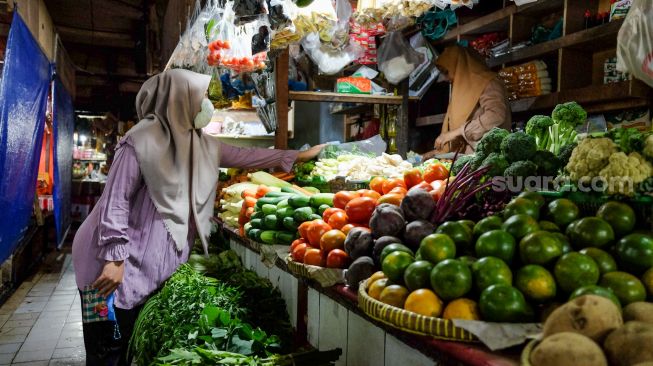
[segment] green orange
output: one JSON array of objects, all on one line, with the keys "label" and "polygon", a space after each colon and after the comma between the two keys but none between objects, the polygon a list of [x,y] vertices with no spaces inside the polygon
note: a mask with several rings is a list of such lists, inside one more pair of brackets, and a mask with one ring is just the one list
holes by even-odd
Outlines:
[{"label": "green orange", "polygon": [[612,301],[621,309],[621,304],[618,298],[612,290],[608,288],[595,285],[585,286],[581,287],[576,290],[570,295],[569,300],[585,295],[594,295],[601,296],[607,298]]},{"label": "green orange", "polygon": [[555,298],[557,290],[556,282],[552,274],[545,268],[539,265],[529,264],[519,269],[516,274],[515,281],[515,287],[521,291],[527,298],[537,303],[543,303]]},{"label": "green orange", "polygon": [[653,300],[653,266],[652,268],[645,272],[641,280],[643,284],[647,291],[649,300]]},{"label": "green orange", "polygon": [[556,263],[554,269],[554,275],[561,290],[567,293],[571,293],[582,286],[595,285],[599,281],[600,273],[598,266],[592,258],[586,255],[575,252],[570,252],[562,256]]},{"label": "green orange", "polygon": [[484,290],[486,288],[496,284],[512,285],[512,273],[508,265],[501,259],[494,257],[484,257],[475,262],[471,267],[476,288],[480,291]]},{"label": "green orange", "polygon": [[617,265],[614,259],[610,254],[603,250],[598,248],[589,247],[581,250],[579,252],[586,255],[590,256],[597,264],[601,275],[607,273],[612,272],[617,270]]},{"label": "green orange", "polygon": [[621,202],[611,201],[601,206],[597,212],[596,216],[601,218],[610,224],[618,238],[629,233],[634,229],[636,222],[636,216],[634,210],[627,204]]},{"label": "green orange", "polygon": [[535,231],[525,236],[519,243],[519,247],[521,259],[524,264],[538,264],[545,265],[552,262],[563,254],[563,249],[562,244],[556,236],[549,232],[545,231]]},{"label": "green orange", "polygon": [[514,237],[505,231],[501,230],[491,230],[479,236],[476,242],[475,248],[477,257],[483,257],[490,256],[499,258],[507,263],[511,263],[513,259],[516,245]]},{"label": "green orange", "polygon": [[615,237],[614,232],[609,223],[602,219],[597,217],[585,217],[571,223],[565,232],[569,238],[572,245],[576,248],[582,249],[588,247],[603,247],[608,245],[614,241]]},{"label": "green orange", "polygon": [[429,262],[424,260],[420,260],[412,263],[405,269],[403,278],[406,286],[410,291],[414,291],[418,289],[429,288],[430,284],[430,275],[433,265]]},{"label": "green orange", "polygon": [[634,273],[640,274],[653,267],[653,236],[640,233],[633,233],[624,237],[617,243],[616,250],[616,254],[623,269],[626,268]]},{"label": "green orange", "polygon": [[510,217],[504,222],[502,226],[502,230],[506,231],[518,240],[519,240],[530,233],[539,230],[539,225],[537,221],[532,217],[528,215],[522,214],[518,214]]},{"label": "green orange", "polygon": [[619,271],[607,273],[600,279],[599,286],[612,290],[619,300],[624,307],[633,302],[644,301],[646,298],[646,289],[640,280],[636,277],[628,273]]},{"label": "green orange", "polygon": [[540,206],[535,202],[526,198],[517,197],[512,200],[508,203],[504,209],[504,220],[512,216],[519,214],[524,214],[533,217],[536,221],[539,217]]},{"label": "green orange", "polygon": [[418,251],[422,259],[435,264],[447,259],[453,259],[456,255],[456,244],[448,235],[435,233],[437,234],[431,234],[425,237],[422,240]]},{"label": "green orange", "polygon": [[449,259],[435,265],[431,272],[430,278],[431,282],[431,286],[437,295],[444,300],[447,301],[462,297],[470,291],[472,287],[472,273],[468,265],[459,260]]},{"label": "green orange", "polygon": [[446,234],[453,240],[460,251],[469,248],[473,240],[472,234],[472,230],[467,225],[460,222],[449,221],[444,223],[437,228],[435,232],[441,234]]},{"label": "green orange", "polygon": [[565,227],[575,220],[576,220],[579,215],[580,211],[577,205],[568,199],[561,198],[553,201],[548,204],[548,218],[561,228]]},{"label": "green orange", "polygon": [[545,205],[545,200],[543,196],[540,194],[536,192],[532,191],[524,191],[517,196],[520,198],[524,198],[529,200],[533,202],[537,205],[538,209]]},{"label": "green orange", "polygon": [[477,222],[473,229],[473,233],[474,237],[478,238],[483,234],[489,231],[493,230],[500,229],[503,223],[501,217],[492,215],[494,216],[489,216],[482,219]]},{"label": "green orange", "polygon": [[383,259],[382,266],[383,271],[390,280],[396,283],[403,280],[404,272],[406,269],[414,260],[413,256],[405,252],[401,251],[396,251],[389,254]]},{"label": "green orange", "polygon": [[404,287],[396,284],[394,285],[390,285],[386,287],[381,291],[379,299],[380,301],[389,305],[394,306],[398,308],[403,308],[406,300],[409,295],[409,291]]},{"label": "green orange", "polygon": [[523,294],[517,289],[511,286],[503,284],[497,284],[487,288],[481,293],[479,301],[479,307],[483,320],[491,322],[527,322],[532,320],[533,316],[533,311],[526,301]]}]

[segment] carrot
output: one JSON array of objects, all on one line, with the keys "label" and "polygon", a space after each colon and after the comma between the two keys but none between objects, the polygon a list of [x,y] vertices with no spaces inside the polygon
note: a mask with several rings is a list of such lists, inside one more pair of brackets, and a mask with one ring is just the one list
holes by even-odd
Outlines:
[{"label": "carrot", "polygon": [[245,230],[243,225],[242,224],[239,228],[239,234],[241,237],[245,237]]},{"label": "carrot", "polygon": [[266,195],[271,189],[268,187],[264,185],[259,185],[257,189],[256,196],[258,198],[260,198]]},{"label": "carrot", "polygon": [[292,185],[292,188],[297,191],[298,191],[303,194],[307,196],[311,196],[315,194],[311,192],[304,189],[303,188],[296,185]]},{"label": "carrot", "polygon": [[248,208],[253,207],[256,205],[257,199],[253,197],[246,197],[243,202],[244,206]]},{"label": "carrot", "polygon": [[241,194],[241,198],[245,199],[247,197],[251,197],[256,198],[256,191],[248,189],[246,190],[244,190]]},{"label": "carrot", "polygon": [[254,212],[254,207],[248,207],[246,211],[246,214],[245,214],[248,220],[248,222]]}]

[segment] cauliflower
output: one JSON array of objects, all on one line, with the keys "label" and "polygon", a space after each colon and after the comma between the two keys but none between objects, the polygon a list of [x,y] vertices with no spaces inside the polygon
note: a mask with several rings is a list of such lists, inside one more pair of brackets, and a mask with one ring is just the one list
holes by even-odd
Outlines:
[{"label": "cauliflower", "polygon": [[642,151],[645,157],[649,158],[649,159],[653,160],[653,133],[646,138],[646,139],[644,143],[644,147]]},{"label": "cauliflower", "polygon": [[611,155],[617,152],[617,147],[611,139],[607,138],[600,138],[592,139],[588,138],[581,141],[577,147],[573,151],[566,168],[570,175],[570,177],[573,181],[586,180],[598,176],[600,171],[607,165]]},{"label": "cauliflower", "polygon": [[607,184],[607,190],[609,194],[621,194],[631,196],[634,194],[635,186],[642,182],[653,174],[653,166],[642,157],[639,153],[633,152],[628,155],[622,152],[612,154],[609,158],[609,164],[600,171],[599,175]]}]

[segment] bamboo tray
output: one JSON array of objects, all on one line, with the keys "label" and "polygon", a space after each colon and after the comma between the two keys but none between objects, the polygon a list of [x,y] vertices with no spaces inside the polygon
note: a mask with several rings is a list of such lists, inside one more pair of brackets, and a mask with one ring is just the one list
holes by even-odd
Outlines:
[{"label": "bamboo tray", "polygon": [[359,287],[358,298],[359,307],[369,316],[376,320],[403,331],[419,335],[423,335],[445,340],[464,342],[480,342],[474,335],[467,331],[454,325],[452,321],[445,319],[425,316],[404,310],[381,302],[371,297],[367,294],[367,285],[366,281]]},{"label": "bamboo tray", "polygon": [[521,365],[524,366],[531,366],[530,360],[531,354],[534,348],[538,345],[539,341],[534,339],[527,344],[523,350],[521,354]]},{"label": "bamboo tray", "polygon": [[344,274],[344,270],[340,269],[327,268],[300,263],[293,261],[289,254],[285,259],[285,261],[290,272],[298,276],[314,280],[319,283],[323,287],[330,287],[339,284],[345,283]]}]

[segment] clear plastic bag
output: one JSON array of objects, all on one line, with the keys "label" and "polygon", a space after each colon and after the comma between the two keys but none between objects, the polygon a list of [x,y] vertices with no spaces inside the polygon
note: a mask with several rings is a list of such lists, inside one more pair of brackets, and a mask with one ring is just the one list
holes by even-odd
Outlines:
[{"label": "clear plastic bag", "polygon": [[415,69],[419,65],[423,62],[423,55],[413,49],[406,40],[401,32],[391,32],[383,41],[378,52],[378,61],[379,71],[383,72],[387,80],[393,84],[397,84],[408,77]]},{"label": "clear plastic bag", "polygon": [[351,154],[374,157],[381,156],[386,150],[387,145],[380,135],[376,135],[368,139],[346,143],[331,143],[321,151],[318,157],[319,159],[332,158],[342,155],[347,155]]},{"label": "clear plastic bag", "polygon": [[330,75],[338,73],[350,63],[364,55],[364,50],[357,42],[350,42],[341,50],[334,50],[333,48],[322,45],[318,33],[311,33],[306,36],[302,42],[302,46],[306,53],[317,66],[320,71],[325,74]]},{"label": "clear plastic bag", "polygon": [[635,77],[653,87],[653,3],[649,0],[633,0],[632,5],[619,31],[617,39],[617,70],[621,72],[629,72]]}]

